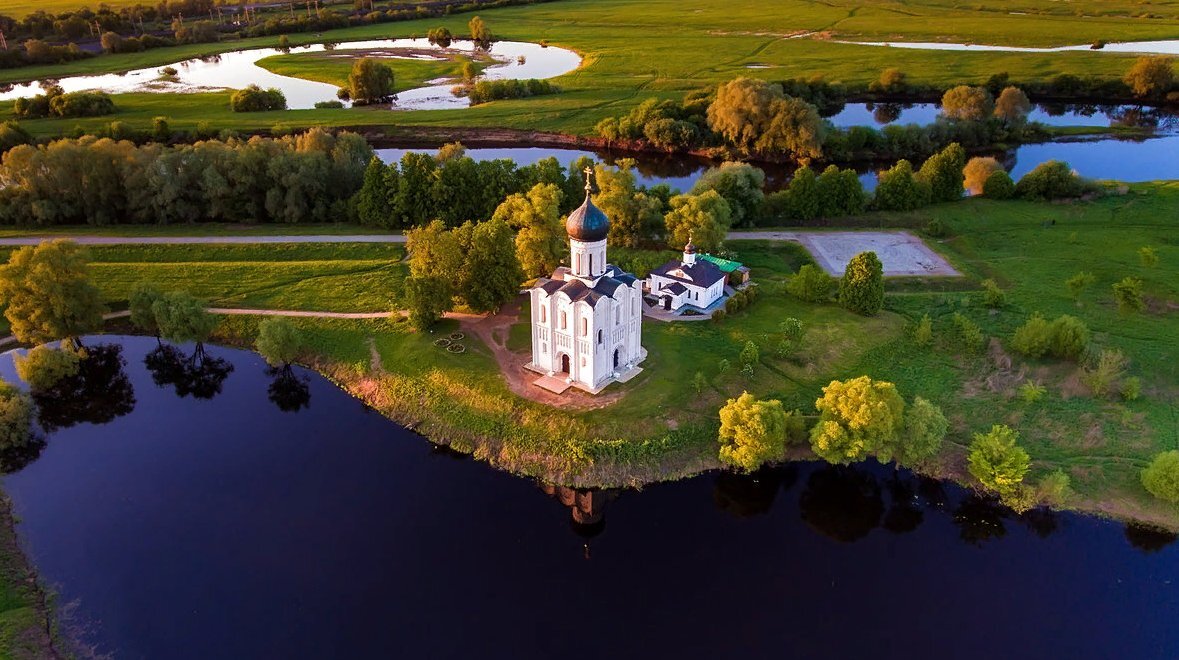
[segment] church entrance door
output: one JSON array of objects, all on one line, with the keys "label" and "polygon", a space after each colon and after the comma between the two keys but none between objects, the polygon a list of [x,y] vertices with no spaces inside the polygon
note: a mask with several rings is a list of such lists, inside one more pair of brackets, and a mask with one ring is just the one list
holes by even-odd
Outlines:
[{"label": "church entrance door", "polygon": [[671,296],[664,296],[663,301],[663,306],[664,310],[670,310],[672,305],[672,300]]},{"label": "church entrance door", "polygon": [[561,354],[561,373],[569,374],[571,369],[570,364],[570,357],[566,354]]},{"label": "church entrance door", "polygon": [[615,371],[620,367],[621,357],[620,353],[621,349],[615,349],[613,363]]}]

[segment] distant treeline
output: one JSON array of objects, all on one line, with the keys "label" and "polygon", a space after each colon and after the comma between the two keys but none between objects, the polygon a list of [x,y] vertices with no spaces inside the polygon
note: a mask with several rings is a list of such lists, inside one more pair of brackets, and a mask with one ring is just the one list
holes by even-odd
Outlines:
[{"label": "distant treeline", "polygon": [[86,8],[56,14],[38,11],[19,19],[0,14],[0,30],[8,40],[9,49],[0,51],[0,68],[13,68],[27,65],[59,63],[94,55],[75,44],[87,40],[98,41],[105,52],[135,52],[157,47],[283,34],[325,31],[355,26],[433,17],[505,6],[534,4],[553,0],[441,0],[409,6],[396,3],[359,2],[340,7],[325,3],[244,9],[238,6],[206,0],[180,0],[116,8],[100,4],[97,10]]}]

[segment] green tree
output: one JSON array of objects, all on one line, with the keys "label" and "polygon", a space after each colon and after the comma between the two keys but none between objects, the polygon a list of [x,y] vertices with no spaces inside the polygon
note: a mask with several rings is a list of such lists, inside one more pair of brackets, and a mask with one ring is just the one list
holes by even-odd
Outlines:
[{"label": "green tree", "polygon": [[739,355],[739,361],[743,368],[751,367],[755,367],[760,358],[760,353],[757,345],[752,341],[747,341],[744,345]]},{"label": "green tree", "polygon": [[0,381],[0,450],[8,450],[20,448],[27,446],[32,438],[33,410],[33,404],[29,396],[7,382]]},{"label": "green tree", "polygon": [[1130,276],[1112,285],[1114,296],[1120,312],[1128,314],[1141,311],[1146,308],[1143,296],[1143,280]]},{"label": "green tree", "polygon": [[1017,494],[1030,467],[1030,458],[1026,451],[1017,444],[1019,437],[1018,433],[1005,425],[995,425],[988,433],[976,433],[968,451],[968,470],[984,487],[997,493],[1004,498]]},{"label": "green tree", "polygon": [[206,311],[204,303],[198,299],[183,291],[173,291],[163,295],[153,303],[153,310],[161,337],[173,343],[193,342],[197,344],[197,355],[203,354],[203,342],[207,340],[219,322],[216,317]]},{"label": "green tree", "polygon": [[537,184],[525,194],[515,194],[508,197],[497,208],[493,216],[504,221],[517,231],[515,242],[517,257],[526,277],[536,277],[550,275],[559,264],[566,248],[566,233],[558,215],[562,194],[558,186],[553,184]]},{"label": "green tree", "polygon": [[478,15],[468,21],[468,26],[472,41],[478,46],[485,49],[489,47],[493,39],[493,35],[485,23]]},{"label": "green tree", "polygon": [[516,296],[524,279],[524,275],[515,251],[515,241],[511,229],[503,219],[493,219],[475,226],[471,231],[470,247],[467,252],[457,291],[471,309],[477,312],[493,312]]},{"label": "green tree", "polygon": [[77,374],[83,355],[67,343],[57,347],[47,344],[37,346],[24,355],[15,355],[14,364],[18,377],[27,383],[33,391],[45,391],[50,389],[63,379]]},{"label": "green tree", "polygon": [[883,267],[875,252],[868,251],[856,255],[848,264],[839,287],[839,302],[846,308],[860,315],[871,316],[879,312],[883,305],[884,295]]},{"label": "green tree", "polygon": [[875,204],[878,209],[888,211],[908,211],[929,205],[932,193],[929,185],[914,176],[911,163],[903,158],[888,170],[878,175],[878,183],[875,195]]},{"label": "green tree", "polygon": [[1150,464],[1141,472],[1141,481],[1145,489],[1157,498],[1173,503],[1179,503],[1179,450],[1170,450],[1155,455]]},{"label": "green tree", "polygon": [[765,174],[762,170],[746,163],[726,162],[717,167],[708,169],[694,184],[689,194],[698,195],[714,189],[730,206],[733,227],[753,227],[764,201]]},{"label": "green tree", "polygon": [[707,112],[709,126],[733,145],[747,153],[764,155],[785,154],[800,161],[822,157],[823,128],[821,119],[815,107],[799,99],[785,96],[780,86],[757,79],[740,77],[719,86],[717,93]]},{"label": "green tree", "polygon": [[6,265],[0,268],[0,298],[6,306],[4,313],[16,338],[25,343],[39,344],[61,339],[76,340],[79,336],[102,328],[104,308],[98,289],[90,282],[86,254],[76,243],[61,239],[21,248],[11,255]]},{"label": "green tree", "polygon": [[820,192],[815,174],[809,167],[803,166],[794,172],[786,192],[786,206],[788,215],[791,219],[804,221],[813,219],[819,216],[821,205]]},{"label": "green tree", "polygon": [[975,87],[960,85],[946,91],[942,98],[941,106],[943,115],[950,119],[966,121],[981,121],[991,116],[994,109],[994,100],[989,91],[984,87]]},{"label": "green tree", "polygon": [[917,345],[922,346],[929,346],[933,340],[933,331],[932,320],[927,312],[918,322],[914,330],[914,340]]},{"label": "green tree", "polygon": [[991,309],[999,309],[1006,303],[1006,295],[1002,288],[991,278],[982,281],[981,284],[983,291],[983,301],[985,306]]},{"label": "green tree", "polygon": [[453,308],[453,292],[448,279],[438,276],[412,276],[405,280],[404,296],[410,325],[419,331],[424,331],[433,325]]},{"label": "green tree", "polygon": [[1024,121],[1032,109],[1032,105],[1026,94],[1019,87],[1009,86],[1002,90],[995,103],[994,116],[1009,124],[1018,124]]},{"label": "green tree", "polygon": [[[637,186],[634,171],[637,162],[631,159],[622,159],[615,168],[602,165],[596,166],[594,180],[598,190],[594,198],[595,204],[610,218],[609,241],[613,246],[635,247],[662,234],[664,227],[664,205],[662,200],[648,191],[640,191]],[[584,179],[581,171],[573,172],[574,167],[583,168],[589,164],[588,160],[580,160],[573,165],[564,192],[579,205],[584,197]]]},{"label": "green tree", "polygon": [[964,187],[973,195],[983,195],[983,188],[986,181],[993,173],[1005,171],[998,161],[992,157],[972,157],[966,164],[963,171],[964,181]]},{"label": "green tree", "polygon": [[818,216],[823,217],[841,217],[858,215],[863,212],[867,202],[867,196],[856,172],[851,169],[840,169],[834,165],[830,165],[816,178],[816,195],[818,199]]},{"label": "green tree", "polygon": [[154,310],[154,303],[161,298],[163,294],[153,283],[139,282],[132,289],[129,295],[129,304],[130,320],[133,325],[143,331],[158,336],[159,329]]},{"label": "green tree", "polygon": [[908,90],[907,75],[898,68],[892,67],[883,70],[877,80],[870,84],[870,91],[874,92],[895,93],[900,93]]},{"label": "green tree", "polygon": [[435,220],[425,227],[411,230],[406,233],[409,266],[411,275],[417,277],[440,277],[452,283],[456,282],[464,262],[463,247],[459,245],[458,237],[439,220]]},{"label": "green tree", "polygon": [[721,424],[718,438],[720,443],[719,457],[721,462],[748,471],[753,471],[768,461],[780,459],[784,456],[787,431],[787,415],[779,400],[759,400],[745,391],[739,398],[729,400],[719,413]]},{"label": "green tree", "polygon": [[1039,358],[1047,354],[1051,347],[1052,335],[1051,324],[1040,314],[1035,312],[1029,320],[1015,330],[1011,345],[1014,350],[1021,354],[1031,358]]},{"label": "green tree", "polygon": [[731,211],[728,203],[716,190],[710,190],[704,193],[693,195],[678,195],[670,200],[671,209],[664,217],[669,242],[673,247],[682,248],[690,241],[704,251],[711,252],[720,248],[731,225]]},{"label": "green tree", "polygon": [[789,294],[803,301],[815,303],[828,302],[836,285],[834,279],[816,265],[806,264],[800,268],[799,272],[788,281],[786,289]]},{"label": "green tree", "polygon": [[393,96],[395,92],[394,72],[391,68],[375,58],[361,58],[354,63],[348,78],[348,87],[349,97],[355,104],[371,104],[388,102]]},{"label": "green tree", "polygon": [[701,394],[708,385],[707,379],[702,371],[698,371],[694,374],[693,381],[693,388],[697,395]]},{"label": "green tree", "polygon": [[928,184],[930,188],[932,202],[956,201],[962,197],[964,185],[964,176],[963,171],[966,164],[966,157],[965,150],[956,142],[949,145],[925,161],[917,175],[920,180]]},{"label": "green tree", "polygon": [[823,389],[823,396],[815,403],[820,415],[819,423],[811,430],[810,441],[815,454],[831,463],[845,464],[862,460],[874,454],[883,462],[891,460],[903,429],[905,405],[903,400],[892,383],[874,380],[866,376],[844,381],[833,381]]},{"label": "green tree", "polygon": [[1020,179],[1015,188],[1015,195],[1022,199],[1037,201],[1078,197],[1085,191],[1086,185],[1074,171],[1065,162],[1050,160],[1038,165]]},{"label": "green tree", "polygon": [[357,217],[361,225],[380,227],[385,228],[395,226],[395,219],[392,214],[391,199],[395,192],[389,188],[390,178],[388,172],[390,168],[383,163],[379,157],[374,156],[366,167],[361,188],[354,196]]},{"label": "green tree", "polygon": [[255,347],[259,353],[271,367],[285,367],[290,365],[298,356],[304,345],[303,333],[288,319],[281,317],[269,317],[262,320],[259,324]]},{"label": "green tree", "polygon": [[789,317],[778,325],[782,336],[777,350],[779,357],[786,357],[798,350],[800,344],[804,334],[804,328],[802,323],[798,318]]},{"label": "green tree", "polygon": [[987,176],[982,188],[982,192],[983,196],[991,199],[1002,200],[1010,199],[1015,193],[1015,184],[1009,174],[1005,171],[1000,170],[993,172]]},{"label": "green tree", "polygon": [[1144,56],[1137,59],[1123,78],[1124,82],[1128,85],[1135,96],[1142,98],[1161,97],[1169,92],[1175,80],[1172,58],[1164,56]]},{"label": "green tree", "polygon": [[899,464],[907,466],[921,466],[934,458],[940,451],[949,428],[949,423],[939,407],[921,397],[916,397],[904,416],[904,431],[900,438],[895,457]]}]

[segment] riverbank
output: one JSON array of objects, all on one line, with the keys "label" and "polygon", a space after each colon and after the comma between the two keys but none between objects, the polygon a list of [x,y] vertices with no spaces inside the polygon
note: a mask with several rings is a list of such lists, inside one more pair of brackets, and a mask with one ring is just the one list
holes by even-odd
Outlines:
[{"label": "riverbank", "polygon": [[63,657],[56,640],[55,625],[49,595],[40,583],[32,566],[22,549],[17,537],[11,503],[7,496],[0,492],[0,657],[22,660],[52,660]]}]

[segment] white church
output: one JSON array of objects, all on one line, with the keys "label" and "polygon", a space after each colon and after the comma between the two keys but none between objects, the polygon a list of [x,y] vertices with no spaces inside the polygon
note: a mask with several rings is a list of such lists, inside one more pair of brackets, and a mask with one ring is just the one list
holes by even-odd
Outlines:
[{"label": "white church", "polygon": [[592,170],[586,169],[586,201],[569,215],[566,224],[570,247],[570,266],[559,267],[549,279],[542,278],[530,291],[532,327],[532,360],[528,368],[543,375],[535,384],[560,394],[572,386],[595,394],[613,382],[630,380],[641,370],[637,366],[648,355],[641,345],[643,282],[607,262],[607,239],[610,219],[592,203]]}]

